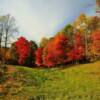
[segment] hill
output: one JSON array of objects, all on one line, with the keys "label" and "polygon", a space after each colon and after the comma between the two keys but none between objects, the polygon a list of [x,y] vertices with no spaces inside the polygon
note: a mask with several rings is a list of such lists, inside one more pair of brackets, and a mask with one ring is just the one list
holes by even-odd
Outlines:
[{"label": "hill", "polygon": [[100,61],[97,62],[88,64],[76,65],[70,67],[62,68],[64,66],[60,66],[60,68],[50,68],[52,69],[44,68],[29,68],[21,66],[14,66],[15,70],[13,68],[12,72],[10,72],[8,76],[10,77],[8,81],[6,83],[6,88],[7,92],[5,92],[5,94],[0,95],[1,96],[0,100],[100,100]]}]

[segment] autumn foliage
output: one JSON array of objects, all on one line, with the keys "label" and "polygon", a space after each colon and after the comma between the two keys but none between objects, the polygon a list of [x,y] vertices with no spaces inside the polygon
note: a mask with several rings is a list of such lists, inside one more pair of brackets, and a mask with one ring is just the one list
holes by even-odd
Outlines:
[{"label": "autumn foliage", "polygon": [[99,61],[100,57],[100,31],[96,31],[92,33],[91,37],[92,43],[90,48],[91,60],[95,59],[96,61],[98,59]]},{"label": "autumn foliage", "polygon": [[70,43],[70,42],[67,36],[62,33],[63,34],[60,34],[56,36],[55,37],[54,39],[49,42],[47,46],[43,49],[43,57],[42,55],[43,61],[43,65],[46,66],[50,67],[55,66],[60,64],[64,64],[70,62],[74,60],[81,60],[84,56],[84,46],[83,41],[84,39],[82,35],[79,34],[81,33],[76,33],[74,36],[74,40],[73,42],[75,43],[71,44]]},{"label": "autumn foliage", "polygon": [[[74,23],[66,26],[59,32],[53,37],[49,38],[44,37],[39,44],[39,48],[37,45],[34,41],[28,41],[25,37],[21,37],[14,43],[13,44],[6,54],[6,57],[8,61],[11,60],[15,62],[18,62],[18,64],[32,66],[36,64],[38,66],[48,67],[52,67],[56,66],[70,63],[71,64],[74,62],[78,62],[79,64],[82,60],[83,63],[85,60],[93,61],[96,60],[100,60],[100,27],[99,25],[100,21],[98,17],[88,17],[83,14],[79,16]],[[86,59],[87,58],[89,59]]]},{"label": "autumn foliage", "polygon": [[30,51],[30,50],[28,41],[23,37],[21,37],[16,41],[16,45],[17,51],[16,49],[18,56],[19,54],[19,58],[18,63],[20,64],[24,64],[25,62],[25,58],[26,60],[29,55]]},{"label": "autumn foliage", "polygon": [[68,38],[62,34],[63,35],[60,35],[56,36],[53,40],[52,39],[44,49],[43,52],[43,64],[46,66],[51,67],[49,66],[54,66],[59,64],[64,63],[67,61],[67,56],[66,55],[68,48]]},{"label": "autumn foliage", "polygon": [[[27,63],[33,64],[32,61],[33,63],[33,58],[35,58],[34,61],[35,59],[35,64],[38,66],[52,67],[57,65],[64,64],[75,61],[80,61],[84,60],[85,56],[85,39],[84,35],[81,33],[77,32],[72,35],[72,39],[74,40],[70,40],[67,35],[63,34],[64,33],[59,34],[52,38],[53,39],[48,40],[48,42],[45,47],[40,47],[37,49],[37,45],[36,47],[32,41],[30,41],[30,42],[23,37],[21,37],[15,42],[16,46],[16,51],[18,55],[18,63],[22,65],[26,64],[27,60],[29,62]],[[98,31],[96,31],[91,34],[91,41],[92,41],[90,46],[88,46],[92,49],[89,52],[91,53],[92,57],[96,56],[96,58],[100,59],[100,32]],[[34,48],[35,46],[36,48]],[[32,60],[29,60],[30,59]]]},{"label": "autumn foliage", "polygon": [[43,64],[42,60],[42,56],[43,48],[38,48],[35,53],[36,57],[36,59],[35,63],[39,66],[41,66]]},{"label": "autumn foliage", "polygon": [[80,33],[76,33],[74,36],[74,43],[72,48],[68,54],[69,58],[70,56],[71,61],[75,61],[73,60],[77,61],[75,60],[81,60],[84,56],[84,51],[85,53],[84,48],[85,48],[83,42],[84,38],[83,37]]}]

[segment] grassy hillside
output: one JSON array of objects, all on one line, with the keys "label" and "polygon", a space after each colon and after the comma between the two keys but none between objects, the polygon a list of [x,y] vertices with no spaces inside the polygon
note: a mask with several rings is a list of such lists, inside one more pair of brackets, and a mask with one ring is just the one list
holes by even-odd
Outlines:
[{"label": "grassy hillside", "polygon": [[21,66],[13,66],[17,69],[16,70],[14,73],[10,73],[9,75],[10,79],[7,83],[7,85],[6,90],[8,91],[2,99],[2,96],[0,100],[100,100],[100,61],[97,62],[88,64],[78,65],[73,66],[65,68],[55,68],[49,69],[45,68],[41,69],[42,68],[36,68],[34,69]]}]

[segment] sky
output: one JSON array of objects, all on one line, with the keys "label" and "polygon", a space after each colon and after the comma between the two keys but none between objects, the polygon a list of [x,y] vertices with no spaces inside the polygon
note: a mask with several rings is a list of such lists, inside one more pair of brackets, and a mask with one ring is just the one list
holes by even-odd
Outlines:
[{"label": "sky", "polygon": [[80,15],[80,13],[84,13],[91,16],[91,15],[95,15],[95,0],[0,0],[0,15],[4,15],[9,14],[14,17],[15,17],[17,26],[18,26],[19,31],[19,35],[17,36],[23,36],[27,38],[29,40],[33,40],[37,42],[38,42],[44,37],[49,37],[53,36],[67,24],[72,22],[74,21],[76,17]]}]

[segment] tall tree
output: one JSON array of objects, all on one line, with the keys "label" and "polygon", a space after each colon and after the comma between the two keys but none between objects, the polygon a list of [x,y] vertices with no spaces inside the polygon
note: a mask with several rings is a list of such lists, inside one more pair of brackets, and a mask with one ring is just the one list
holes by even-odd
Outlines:
[{"label": "tall tree", "polygon": [[0,59],[2,59],[2,54],[1,50],[2,48],[1,49],[2,42],[3,30],[4,23],[2,22],[4,21],[3,16],[0,16]]},{"label": "tall tree", "polygon": [[91,37],[92,43],[90,46],[90,52],[89,53],[90,57],[90,61],[100,60],[100,31],[96,31],[94,32],[93,32]]},{"label": "tall tree", "polygon": [[[1,61],[3,62],[0,62],[0,71],[4,77],[5,75],[5,69],[6,67],[5,62],[5,58],[7,46],[8,43],[9,45],[10,40],[13,35],[13,34],[17,32],[17,28],[15,23],[15,19],[9,15],[3,15],[5,16],[0,16],[0,53],[2,54]],[[3,42],[4,49],[4,53],[1,52],[1,47],[2,49],[1,45]]]},{"label": "tall tree", "polygon": [[68,51],[68,55],[72,62],[75,61],[73,62],[78,62],[78,61],[83,59],[84,57],[84,52],[85,54],[84,49],[84,38],[80,33],[76,33],[75,35],[74,33],[74,43],[71,50],[70,51],[69,53]]},{"label": "tall tree", "polygon": [[27,58],[29,57],[30,53],[30,48],[28,40],[25,39],[27,38],[21,37],[16,41],[16,49],[18,56],[18,63],[22,65],[25,64]]},{"label": "tall tree", "polygon": [[14,17],[12,17],[9,15],[4,15],[6,16],[1,16],[0,20],[1,18],[0,23],[0,31],[1,29],[0,36],[0,45],[1,47],[1,42],[3,42],[5,50],[4,54],[3,57],[4,55],[3,59],[5,56],[7,45],[12,41],[10,40],[14,35],[14,34],[18,32],[15,22],[15,21]]},{"label": "tall tree", "polygon": [[47,46],[44,48],[43,53],[43,63],[44,65],[49,67],[54,66],[58,64],[62,64],[67,62],[67,52],[69,51],[68,44],[68,40],[67,36],[63,34],[58,34],[60,35],[55,36],[55,38],[49,42]]},{"label": "tall tree", "polygon": [[75,20],[73,26],[74,24],[74,28],[78,30],[82,35],[83,33],[84,38],[85,48],[85,57],[87,61],[88,59],[88,48],[90,40],[88,39],[90,39],[90,35],[91,31],[89,27],[90,21],[90,17],[88,17],[84,14],[80,14],[80,16]]},{"label": "tall tree", "polygon": [[26,61],[26,65],[31,66],[33,66],[35,63],[35,59],[36,61],[35,57],[35,53],[38,47],[36,43],[37,42],[30,40],[32,41],[29,41],[30,54],[29,55]]}]

